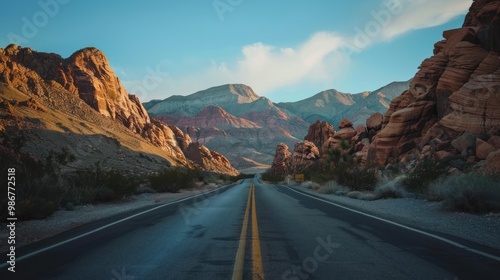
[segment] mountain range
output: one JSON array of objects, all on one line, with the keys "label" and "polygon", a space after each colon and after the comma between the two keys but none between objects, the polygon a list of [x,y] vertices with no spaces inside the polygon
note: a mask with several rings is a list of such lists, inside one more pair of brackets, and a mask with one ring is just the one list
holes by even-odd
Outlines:
[{"label": "mountain range", "polygon": [[163,100],[153,100],[143,104],[150,115],[179,127],[194,140],[225,155],[238,170],[245,172],[253,172],[269,168],[273,158],[276,145],[283,142],[291,146],[298,141],[307,133],[309,125],[317,120],[326,121],[337,124],[346,116],[350,117],[355,124],[364,124],[366,119],[375,112],[385,112],[389,107],[391,100],[408,88],[408,82],[395,82],[374,91],[368,91],[357,94],[342,93],[336,90],[326,90],[302,101],[283,103],[274,103],[267,98],[258,95],[248,86],[240,84],[230,84],[214,87],[185,96],[172,96]]}]

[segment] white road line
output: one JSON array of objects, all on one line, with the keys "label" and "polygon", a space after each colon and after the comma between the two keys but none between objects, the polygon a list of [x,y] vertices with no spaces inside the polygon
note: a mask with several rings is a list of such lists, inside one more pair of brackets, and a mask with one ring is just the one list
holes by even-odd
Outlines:
[{"label": "white road line", "polygon": [[[85,233],[66,240],[49,246],[30,253],[26,255],[16,258],[16,262],[26,259],[41,253],[57,247],[92,234],[120,223],[131,219],[144,214],[164,207],[184,201],[200,196],[212,193],[231,186],[233,185],[229,185],[227,186],[221,187],[211,191],[196,195],[188,197],[178,200],[166,203],[161,205],[127,217],[111,223]],[[7,263],[2,263],[4,264],[0,264],[0,269],[7,267]]]},{"label": "white road line", "polygon": [[356,210],[346,207],[330,201],[313,196],[297,191],[290,187],[287,187],[288,189],[305,196],[327,203],[349,211],[359,214],[381,221],[403,228],[444,242],[454,246],[468,251],[482,256],[500,262],[500,257],[484,252],[471,248],[467,246],[445,238],[417,229],[407,226],[388,220],[369,214]]}]

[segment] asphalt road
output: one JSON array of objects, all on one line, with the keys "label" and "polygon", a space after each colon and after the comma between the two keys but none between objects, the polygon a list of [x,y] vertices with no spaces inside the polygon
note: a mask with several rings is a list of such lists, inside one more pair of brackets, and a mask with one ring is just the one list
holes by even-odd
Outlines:
[{"label": "asphalt road", "polygon": [[493,259],[487,255],[500,256],[500,252],[449,236],[442,236],[444,241],[417,231],[389,223],[336,206],[282,186],[266,185],[254,180],[246,180],[240,184],[222,189],[211,193],[154,208],[146,208],[118,215],[83,226],[49,239],[17,250],[16,273],[7,272],[5,265],[1,267],[0,279],[111,279],[120,280],[143,279],[379,279],[500,279],[500,261]]}]

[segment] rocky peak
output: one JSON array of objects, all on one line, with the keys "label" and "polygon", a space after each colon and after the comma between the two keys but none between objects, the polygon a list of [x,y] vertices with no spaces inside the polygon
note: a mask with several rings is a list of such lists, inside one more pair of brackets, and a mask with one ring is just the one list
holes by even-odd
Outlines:
[{"label": "rocky peak", "polygon": [[[55,110],[59,110],[65,96],[70,96],[84,102],[103,116],[114,120],[138,134],[154,145],[168,152],[180,161],[186,163],[185,153],[190,144],[189,135],[175,133],[174,129],[157,120],[151,121],[150,117],[137,96],[129,95],[111,68],[105,55],[96,48],[83,48],[64,60],[60,55],[37,52],[14,45],[10,45],[4,49],[0,49],[0,81],[26,94],[35,96]],[[216,166],[221,165],[221,172],[228,171],[232,174],[238,174],[236,170],[230,168],[220,154],[215,154],[201,161],[201,169],[206,167],[213,171],[217,171]]]},{"label": "rocky peak", "polygon": [[221,87],[228,87],[229,91],[233,93],[238,95],[238,103],[249,103],[259,99],[259,96],[254,92],[252,88],[243,84],[228,84],[230,85],[225,85]]}]

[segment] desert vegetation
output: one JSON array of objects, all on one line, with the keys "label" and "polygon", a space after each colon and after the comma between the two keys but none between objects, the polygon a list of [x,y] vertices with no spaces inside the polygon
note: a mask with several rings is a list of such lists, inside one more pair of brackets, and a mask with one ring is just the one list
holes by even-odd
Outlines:
[{"label": "desert vegetation", "polygon": [[[42,219],[48,217],[55,211],[59,209],[72,210],[79,205],[118,202],[136,194],[162,192],[178,192],[183,189],[189,189],[198,188],[205,185],[218,185],[237,181],[246,178],[253,177],[253,175],[243,174],[236,176],[231,176],[184,168],[165,168],[149,174],[133,174],[121,170],[105,169],[98,161],[93,165],[81,170],[69,170],[67,164],[75,160],[70,151],[63,148],[59,153],[53,152],[44,160],[34,158],[27,154],[12,154],[4,153],[0,159],[1,170],[5,171],[14,166],[16,170],[16,203],[16,213],[19,220]],[[6,209],[0,209],[0,217],[7,217]],[[1,197],[2,206],[7,203],[6,194]]]},{"label": "desert vegetation", "polygon": [[300,186],[325,194],[333,194],[346,196],[357,199],[366,200],[389,199],[394,198],[411,197],[441,202],[443,210],[476,213],[500,212],[500,174],[493,172],[485,172],[471,171],[466,173],[450,174],[448,164],[428,159],[421,160],[413,169],[407,171],[396,169],[389,169],[379,170],[373,166],[365,167],[354,162],[347,157],[342,155],[337,151],[331,151],[336,159],[332,169],[327,171],[313,170],[308,171],[307,181]]}]

